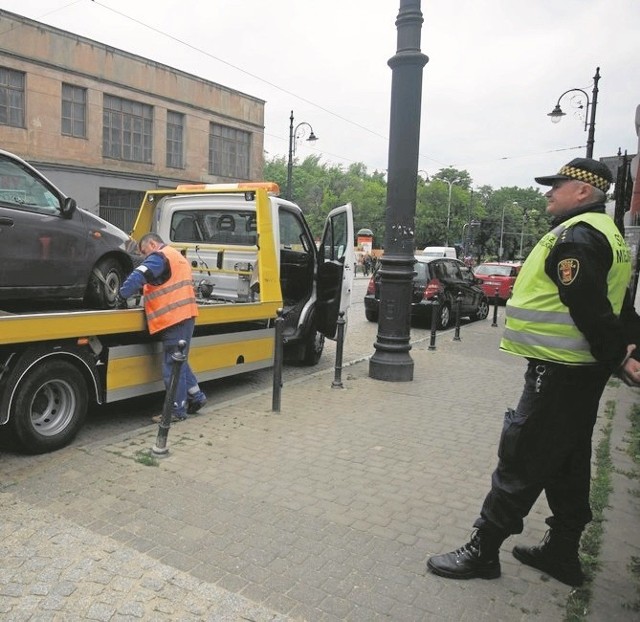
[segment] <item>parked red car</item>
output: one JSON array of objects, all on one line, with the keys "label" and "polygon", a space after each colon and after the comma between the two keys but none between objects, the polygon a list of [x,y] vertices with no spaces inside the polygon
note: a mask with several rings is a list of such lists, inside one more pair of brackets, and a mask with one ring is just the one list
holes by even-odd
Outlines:
[{"label": "parked red car", "polygon": [[481,281],[480,285],[488,298],[492,301],[496,295],[496,288],[498,288],[497,294],[498,298],[504,302],[510,298],[512,289],[521,268],[521,263],[499,262],[488,262],[478,265],[474,270],[475,277]]}]

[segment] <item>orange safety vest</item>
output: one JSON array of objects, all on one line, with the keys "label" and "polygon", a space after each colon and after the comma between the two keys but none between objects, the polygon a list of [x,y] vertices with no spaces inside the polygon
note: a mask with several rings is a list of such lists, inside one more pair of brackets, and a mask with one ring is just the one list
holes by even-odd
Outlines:
[{"label": "orange safety vest", "polygon": [[196,303],[192,281],[192,272],[189,263],[181,253],[169,246],[163,246],[158,252],[163,254],[169,262],[171,275],[167,281],[160,285],[145,284],[143,288],[145,313],[146,315],[149,333],[153,334],[180,322],[198,315],[198,308]]}]

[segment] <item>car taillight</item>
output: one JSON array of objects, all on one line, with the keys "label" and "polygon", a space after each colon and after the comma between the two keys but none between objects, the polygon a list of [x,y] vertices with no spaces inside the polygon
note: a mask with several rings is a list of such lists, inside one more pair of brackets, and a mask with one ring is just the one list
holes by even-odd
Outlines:
[{"label": "car taillight", "polygon": [[367,289],[367,295],[374,295],[375,293],[375,280],[374,276],[372,276],[368,284]]},{"label": "car taillight", "polygon": [[440,294],[443,290],[443,287],[441,283],[438,279],[434,278],[428,282],[424,290],[423,295],[423,299],[428,300],[432,299],[436,294]]}]

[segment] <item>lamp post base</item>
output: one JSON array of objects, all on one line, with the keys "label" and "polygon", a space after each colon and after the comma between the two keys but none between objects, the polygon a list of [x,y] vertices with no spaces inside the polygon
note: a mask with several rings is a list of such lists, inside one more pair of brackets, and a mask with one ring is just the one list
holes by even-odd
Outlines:
[{"label": "lamp post base", "polygon": [[379,344],[375,344],[376,351],[369,360],[369,377],[378,380],[394,382],[408,382],[413,380],[414,368],[414,362],[407,351],[401,352],[385,352],[378,348]]}]

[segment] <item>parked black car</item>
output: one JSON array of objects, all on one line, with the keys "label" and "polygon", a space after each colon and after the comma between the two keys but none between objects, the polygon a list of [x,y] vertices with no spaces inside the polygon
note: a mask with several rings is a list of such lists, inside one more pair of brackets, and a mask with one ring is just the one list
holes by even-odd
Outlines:
[{"label": "parked black car", "polygon": [[[453,323],[457,296],[461,294],[460,317],[469,317],[473,320],[485,319],[489,312],[489,303],[487,298],[470,269],[460,260],[449,258],[440,258],[422,257],[418,255],[414,267],[411,307],[412,319],[430,323],[434,297],[438,297],[437,329],[443,330]],[[379,310],[380,276],[377,272],[371,277],[364,300],[366,319],[377,323]]]},{"label": "parked black car", "polygon": [[142,259],[134,240],[118,228],[95,215],[78,208],[74,199],[66,196],[38,171],[26,162],[13,154],[0,150],[0,305],[19,301],[30,306],[36,301],[79,301],[92,308],[107,309],[116,307],[118,289],[126,276]]}]

